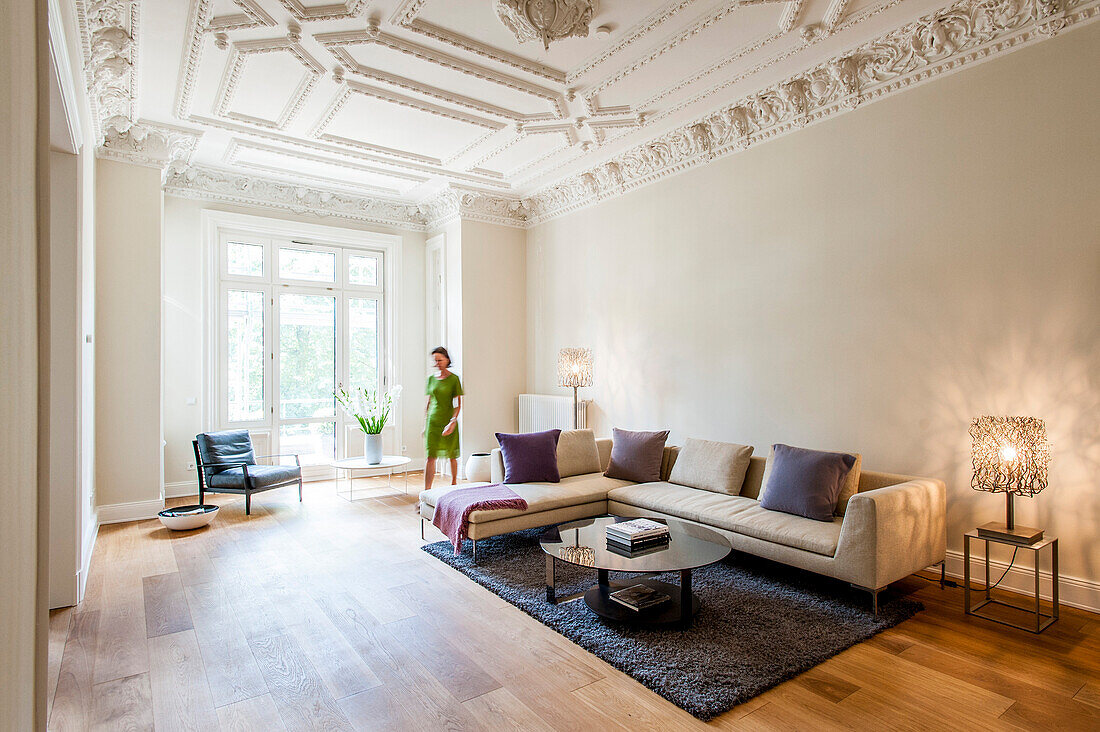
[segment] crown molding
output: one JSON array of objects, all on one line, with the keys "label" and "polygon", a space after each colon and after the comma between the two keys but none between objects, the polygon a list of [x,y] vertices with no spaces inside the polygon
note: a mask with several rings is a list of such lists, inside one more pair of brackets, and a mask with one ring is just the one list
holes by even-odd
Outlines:
[{"label": "crown molding", "polygon": [[281,181],[275,179],[241,174],[233,171],[203,166],[172,166],[167,171],[164,184],[165,193],[187,198],[210,200],[280,209],[294,212],[338,217],[420,231],[425,230],[424,221],[416,206],[398,201],[360,196],[336,190]]},{"label": "crown molding", "polygon": [[187,198],[227,202],[349,219],[417,231],[427,231],[459,218],[518,228],[526,228],[527,208],[522,201],[485,192],[449,187],[416,205],[396,200],[363,196],[329,188],[322,188],[205,166],[171,165],[165,173],[164,193]]},{"label": "crown molding", "polygon": [[1100,18],[1100,0],[960,0],[784,81],[768,87],[614,157],[601,164],[545,188],[524,200],[530,227],[773,138],[968,66],[1009,52],[1021,46],[1048,38],[1067,27]]},{"label": "crown molding", "polygon": [[201,134],[187,129],[140,120],[123,131],[113,127],[107,129],[103,142],[96,150],[96,157],[121,161],[162,170],[173,165],[186,165],[190,160]]},{"label": "crown molding", "polygon": [[115,0],[108,2],[93,0],[76,0],[76,12],[84,59],[84,68],[97,141],[102,141],[110,129],[122,134],[129,129],[135,117],[135,91],[138,85],[138,38],[140,14],[140,0]]},{"label": "crown molding", "polygon": [[455,220],[470,220],[523,229],[527,227],[527,207],[525,201],[482,192],[465,190],[458,188],[448,187],[418,205],[418,210],[426,224],[427,229],[431,231]]}]

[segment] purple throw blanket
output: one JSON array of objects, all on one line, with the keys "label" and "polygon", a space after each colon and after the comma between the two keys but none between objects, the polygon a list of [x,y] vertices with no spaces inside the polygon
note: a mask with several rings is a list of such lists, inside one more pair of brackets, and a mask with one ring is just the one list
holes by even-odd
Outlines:
[{"label": "purple throw blanket", "polygon": [[460,488],[447,492],[438,499],[435,509],[432,523],[446,535],[455,548],[455,556],[460,553],[463,540],[468,537],[469,515],[474,511],[504,509],[528,510],[527,502],[506,485],[500,484]]}]

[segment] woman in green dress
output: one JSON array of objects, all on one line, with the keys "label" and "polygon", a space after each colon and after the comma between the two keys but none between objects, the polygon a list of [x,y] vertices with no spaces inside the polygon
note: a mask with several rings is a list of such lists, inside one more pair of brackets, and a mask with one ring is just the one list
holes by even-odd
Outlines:
[{"label": "woman in green dress", "polygon": [[445,347],[437,347],[431,353],[435,367],[439,372],[438,376],[430,375],[427,380],[426,391],[427,396],[424,433],[427,459],[425,469],[425,490],[431,489],[436,469],[436,460],[441,458],[450,460],[452,485],[457,483],[458,461],[460,446],[457,420],[462,407],[463,390],[458,376],[449,370],[451,360]]}]

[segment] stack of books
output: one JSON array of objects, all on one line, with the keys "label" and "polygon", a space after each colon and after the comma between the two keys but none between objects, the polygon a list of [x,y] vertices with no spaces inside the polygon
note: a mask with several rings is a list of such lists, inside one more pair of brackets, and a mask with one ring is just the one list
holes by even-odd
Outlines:
[{"label": "stack of books", "polygon": [[635,611],[641,611],[661,604],[670,600],[668,595],[644,584],[637,584],[627,588],[611,593],[610,598],[614,601]]},{"label": "stack of books", "polygon": [[670,539],[669,529],[666,525],[647,519],[635,519],[628,521],[610,524],[606,526],[607,548],[613,552],[633,556],[660,550],[668,546]]}]

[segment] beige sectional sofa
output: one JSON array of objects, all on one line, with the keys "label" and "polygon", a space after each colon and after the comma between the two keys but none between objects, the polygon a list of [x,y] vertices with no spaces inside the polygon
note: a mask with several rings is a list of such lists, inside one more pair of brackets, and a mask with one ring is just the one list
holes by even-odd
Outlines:
[{"label": "beige sectional sofa", "polygon": [[[508,510],[476,511],[470,515],[469,537],[473,540],[475,556],[477,540],[514,531],[606,514],[674,518],[710,527],[727,538],[734,549],[842,580],[871,592],[877,612],[877,593],[895,580],[944,561],[946,548],[945,485],[939,480],[861,470],[856,494],[849,499],[842,515],[827,523],[762,508],[758,502],[767,459],[752,457],[738,496],[668,483],[678,452],[677,447],[666,447],[659,483],[634,483],[604,476],[602,472],[563,475],[560,483],[509,484],[529,504],[526,511]],[[442,486],[420,493],[420,517],[430,522],[437,499],[452,486]],[[611,451],[611,439],[596,440],[600,468],[606,471]],[[504,468],[499,448],[492,453],[492,482],[503,482]],[[559,449],[559,471],[566,463]]]}]

